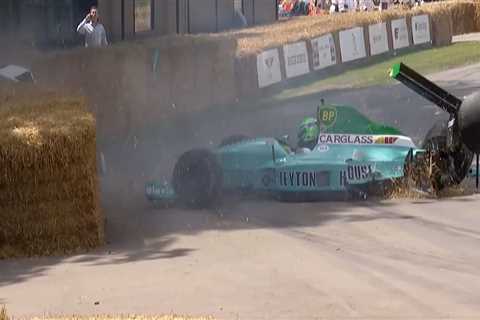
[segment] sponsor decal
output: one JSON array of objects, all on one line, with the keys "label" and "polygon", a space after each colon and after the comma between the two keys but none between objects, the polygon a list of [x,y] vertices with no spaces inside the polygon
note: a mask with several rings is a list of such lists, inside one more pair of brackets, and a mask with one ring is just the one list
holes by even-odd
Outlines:
[{"label": "sponsor decal", "polygon": [[431,40],[430,35],[429,19],[428,15],[418,15],[420,16],[416,16],[412,17],[412,25],[413,41],[415,45],[418,44],[427,43]]},{"label": "sponsor decal", "polygon": [[334,107],[329,106],[331,107],[322,107],[318,112],[319,125],[321,130],[323,129],[323,130],[333,126],[335,123],[337,119],[337,109]]},{"label": "sponsor decal", "polygon": [[269,187],[270,185],[274,183],[274,175],[271,173],[266,173],[262,178],[262,182],[265,187]]},{"label": "sponsor decal", "polygon": [[263,52],[257,56],[257,66],[258,84],[260,88],[268,86],[281,81],[281,75],[279,59],[279,54],[277,49],[272,49]]},{"label": "sponsor decal", "polygon": [[379,34],[381,35],[374,35],[372,38],[374,44],[376,44],[382,42],[384,38],[383,35]]},{"label": "sponsor decal", "polygon": [[387,37],[387,33],[386,22],[375,24],[369,26],[369,31],[370,47],[371,55],[375,55],[383,53],[388,51],[389,49]]},{"label": "sponsor decal", "polygon": [[355,33],[351,33],[353,49],[353,54],[354,56],[358,56],[360,54],[359,51],[357,43],[357,39]]},{"label": "sponsor decal", "polygon": [[345,185],[347,184],[347,181],[357,181],[366,179],[369,175],[373,173],[373,170],[371,165],[349,165],[346,170],[342,170],[340,173],[340,185],[344,186]]},{"label": "sponsor decal", "polygon": [[346,62],[354,60],[361,58],[366,57],[366,51],[364,37],[364,32],[363,27],[357,27],[352,29],[340,31],[339,34],[340,46],[340,50],[342,57],[342,61]]},{"label": "sponsor decal", "polygon": [[324,144],[374,144],[374,137],[370,135],[362,135],[340,134],[320,134],[318,139],[319,143]]},{"label": "sponsor decal", "polygon": [[306,54],[302,53],[302,54],[295,55],[293,56],[287,57],[287,62],[288,66],[293,66],[299,64],[304,64],[308,61],[307,60]]},{"label": "sponsor decal", "polygon": [[313,56],[313,66],[315,70],[321,69],[335,64],[337,63],[336,58],[336,50],[334,40],[332,34],[328,34],[315,39],[311,40]]},{"label": "sponsor decal", "polygon": [[428,26],[427,22],[415,22],[414,24],[414,28],[416,32],[421,32],[425,33],[427,30]]},{"label": "sponsor decal", "polygon": [[271,182],[271,178],[270,175],[264,175],[262,179],[262,182],[265,187],[266,187],[270,186]]},{"label": "sponsor decal", "polygon": [[320,144],[316,146],[316,151],[321,152],[325,152],[329,151],[329,146],[325,144]]},{"label": "sponsor decal", "polygon": [[274,57],[266,57],[268,58],[264,59],[264,63],[267,69],[269,70],[273,67],[274,61]]},{"label": "sponsor decal", "polygon": [[162,185],[154,184],[148,184],[146,188],[146,193],[148,196],[153,195],[161,195],[163,192],[164,188]]},{"label": "sponsor decal", "polygon": [[395,144],[395,143],[398,139],[398,137],[390,136],[382,136],[375,139],[375,144]]},{"label": "sponsor decal", "polygon": [[389,144],[393,145],[398,141],[399,137],[393,136],[383,136],[363,135],[341,134],[320,134],[318,140],[319,144],[347,144],[360,145],[383,144]]},{"label": "sponsor decal", "polygon": [[287,78],[294,77],[309,73],[310,71],[308,60],[308,58],[306,42],[302,41],[296,43],[288,44],[283,47],[284,51],[284,57],[285,61],[286,73]]},{"label": "sponsor decal", "polygon": [[261,179],[263,186],[268,188],[269,187],[276,184],[275,178],[276,178],[275,170],[273,169],[268,169],[262,172],[264,172],[264,173]]},{"label": "sponsor decal", "polygon": [[391,22],[393,41],[393,47],[394,49],[398,49],[409,46],[408,31],[408,30],[405,18],[401,18],[403,19],[392,20]]},{"label": "sponsor decal", "polygon": [[279,185],[286,187],[306,187],[311,188],[327,186],[329,185],[329,173],[324,171],[316,171],[318,172],[310,171],[280,171],[279,174]]}]

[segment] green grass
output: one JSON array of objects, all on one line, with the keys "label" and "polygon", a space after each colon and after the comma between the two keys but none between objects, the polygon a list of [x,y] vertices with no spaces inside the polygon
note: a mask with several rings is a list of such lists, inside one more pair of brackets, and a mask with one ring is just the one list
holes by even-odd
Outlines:
[{"label": "green grass", "polygon": [[273,100],[277,102],[283,100],[317,93],[325,89],[342,87],[355,88],[386,84],[394,84],[394,80],[389,79],[388,72],[392,65],[399,62],[403,62],[422,74],[446,70],[451,68],[480,62],[480,42],[461,42],[444,47],[412,52],[407,52],[394,57],[380,58],[366,66],[360,66],[336,75],[326,78],[314,80],[299,81],[291,88],[285,90],[273,96]]}]

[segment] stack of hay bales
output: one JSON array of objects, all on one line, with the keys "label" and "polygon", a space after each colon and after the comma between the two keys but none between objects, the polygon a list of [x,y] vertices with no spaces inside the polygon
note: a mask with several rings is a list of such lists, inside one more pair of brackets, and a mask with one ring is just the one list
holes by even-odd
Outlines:
[{"label": "stack of hay bales", "polygon": [[474,17],[474,31],[476,32],[480,32],[480,1],[474,1],[475,12]]},{"label": "stack of hay bales", "polygon": [[0,86],[0,258],[62,254],[71,253],[96,247],[103,242],[103,220],[99,209],[98,186],[96,164],[96,130],[94,117],[86,111],[84,99],[60,97],[56,94],[25,85]]},{"label": "stack of hay bales", "polygon": [[246,29],[232,31],[225,34],[235,37],[238,43],[237,56],[242,57],[252,54],[257,54],[265,49],[277,47],[285,44],[314,38],[324,34],[358,26],[365,26],[402,17],[409,18],[414,15],[429,14],[432,20],[434,45],[445,45],[451,43],[451,36],[464,33],[480,31],[480,1],[460,0],[427,3],[408,10],[401,7],[385,11],[355,12],[331,15],[324,15],[313,17],[298,17],[282,23],[258,26]]}]

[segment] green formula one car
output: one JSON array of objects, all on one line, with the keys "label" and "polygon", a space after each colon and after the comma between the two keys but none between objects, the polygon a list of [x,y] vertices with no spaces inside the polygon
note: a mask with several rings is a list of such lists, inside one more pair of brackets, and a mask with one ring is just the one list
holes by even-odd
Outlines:
[{"label": "green formula one car", "polygon": [[[314,117],[306,118],[300,125],[298,136],[298,143],[295,148],[288,145],[287,139],[265,138],[252,139],[242,136],[227,137],[216,149],[196,149],[188,151],[181,155],[176,163],[171,181],[151,181],[146,184],[146,198],[156,204],[181,204],[198,208],[208,207],[215,203],[222,195],[231,191],[272,196],[281,200],[304,201],[331,199],[335,196],[346,199],[353,198],[365,199],[372,193],[383,193],[393,184],[411,177],[417,178],[427,172],[428,178],[442,186],[447,185],[449,181],[460,182],[468,173],[473,156],[472,152],[458,153],[462,158],[455,162],[459,168],[440,170],[431,161],[425,167],[426,159],[432,159],[431,149],[445,139],[445,130],[435,127],[429,131],[421,148],[417,147],[410,138],[397,129],[372,121],[350,106],[326,104],[322,101]],[[421,189],[424,183],[421,179],[414,180]]]},{"label": "green formula one car", "polygon": [[350,106],[324,105],[318,109],[317,118],[307,118],[300,127],[298,148],[291,148],[283,139],[263,138],[250,139],[242,136],[235,136],[225,139],[215,150],[197,149],[188,151],[180,156],[175,166],[171,184],[167,182],[151,182],[146,184],[146,195],[149,200],[162,203],[173,203],[177,201],[195,207],[207,207],[216,201],[223,192],[238,191],[272,195],[282,199],[304,201],[335,197],[366,197],[372,186],[381,187],[403,177],[407,157],[414,160],[418,158],[417,153],[421,152],[409,138],[396,129],[376,123],[367,118]]}]

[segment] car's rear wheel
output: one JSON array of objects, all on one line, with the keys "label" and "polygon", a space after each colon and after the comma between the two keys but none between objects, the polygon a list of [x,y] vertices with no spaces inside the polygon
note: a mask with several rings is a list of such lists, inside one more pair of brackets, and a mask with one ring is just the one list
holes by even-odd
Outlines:
[{"label": "car's rear wheel", "polygon": [[446,187],[448,178],[446,173],[448,172],[448,157],[446,153],[447,137],[447,120],[441,120],[434,123],[434,124],[427,133],[421,147],[427,151],[425,159],[428,172],[428,176],[433,190],[440,191]]},{"label": "car's rear wheel", "polygon": [[251,139],[248,136],[240,134],[238,134],[229,136],[228,137],[223,139],[219,145],[219,147],[222,147],[237,143]]},{"label": "car's rear wheel", "polygon": [[462,143],[458,146],[454,152],[448,151],[447,149],[448,121],[437,121],[427,133],[423,143],[422,148],[426,150],[429,164],[429,174],[432,187],[437,192],[445,189],[448,185],[459,184],[467,174],[473,158],[473,153]]},{"label": "car's rear wheel", "polygon": [[186,152],[180,156],[175,166],[173,173],[173,187],[177,196],[181,203],[193,208],[204,208],[211,207],[218,199],[221,192],[223,181],[223,176],[221,167],[216,157],[211,151],[204,149],[195,149]]}]

